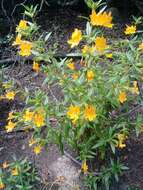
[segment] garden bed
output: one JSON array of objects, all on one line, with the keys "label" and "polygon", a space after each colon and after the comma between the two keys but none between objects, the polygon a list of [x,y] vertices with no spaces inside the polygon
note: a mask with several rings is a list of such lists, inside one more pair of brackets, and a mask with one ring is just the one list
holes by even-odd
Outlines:
[{"label": "garden bed", "polygon": [[[62,156],[58,149],[55,145],[48,145],[47,150],[43,150],[40,156],[36,156],[28,146],[28,140],[33,132],[24,132],[18,131],[11,134],[7,134],[4,130],[1,137],[0,146],[0,152],[1,164],[5,161],[9,161],[12,159],[12,155],[14,155],[18,158],[22,156],[23,157],[28,157],[28,159],[32,161],[38,170],[43,182],[49,182],[49,186],[47,186],[47,190],[49,189],[50,185],[55,179],[51,170],[50,166]],[[112,190],[127,190],[128,187],[134,188],[138,186],[139,190],[143,188],[143,181],[142,177],[143,173],[142,163],[143,159],[143,136],[142,133],[139,137],[133,136],[129,139],[127,143],[127,147],[122,151],[118,153],[129,169],[125,172],[123,177],[121,179],[118,184],[113,185]],[[27,88],[32,91],[41,86],[43,81],[45,78],[41,72],[37,76],[32,70],[32,64],[24,64],[22,65],[17,65],[7,68],[5,71],[6,75],[8,73],[10,78],[14,78],[18,83],[17,87],[19,91],[22,88]],[[0,110],[3,110],[1,117],[2,121],[1,126],[6,123],[6,119],[10,110],[20,110],[22,106],[18,101],[19,100],[9,103],[6,101],[2,101],[0,105],[1,106]],[[143,109],[139,108],[131,113],[132,118],[139,113],[143,113]],[[62,92],[56,88],[53,91],[56,98],[60,99],[61,97],[60,93]],[[71,160],[71,167],[75,167],[77,171],[80,169],[78,164]],[[64,174],[65,168],[61,168]],[[52,189],[56,189],[55,185]],[[71,156],[73,154],[70,150]],[[47,92],[48,93],[47,89],[45,89]],[[80,187],[84,189],[84,187]],[[53,98],[50,94],[49,95]],[[47,185],[42,185],[45,186]]]},{"label": "garden bed", "polygon": [[[72,167],[72,175],[76,172],[78,179],[78,173],[81,167],[74,161],[76,160],[75,155],[72,151],[67,148],[66,147],[66,151],[74,158],[73,160],[66,155],[66,158],[63,157],[56,146],[50,144],[45,148],[49,151],[43,150],[41,154],[37,156],[32,152],[28,145],[28,139],[30,139],[32,132],[17,131],[7,134],[3,129],[6,124],[8,115],[9,112],[14,110],[21,111],[24,105],[22,98],[17,96],[14,101],[0,100],[0,121],[0,132],[1,136],[0,143],[0,162],[9,161],[11,160],[12,155],[16,155],[17,158],[22,157],[28,157],[36,167],[41,178],[43,183],[43,187],[38,187],[49,190],[52,182],[58,177],[59,173],[53,169],[57,167],[56,163],[61,162],[65,168],[62,168],[61,176],[68,175],[65,170],[70,170]],[[52,45],[53,41],[58,43],[57,49],[57,53],[63,54],[73,52],[76,50],[70,50],[67,42],[73,29],[77,27],[82,30],[85,26],[85,20],[77,16],[84,14],[75,10],[67,9],[66,11],[60,10],[48,12],[43,13],[37,20],[41,26],[41,31],[52,32],[51,38],[48,45]],[[143,164],[142,166],[143,158],[143,135],[141,134],[138,138],[133,135],[127,140],[127,147],[122,151],[117,152],[128,168],[130,169],[123,173],[124,175],[117,185],[117,183],[110,189],[117,190],[126,190],[136,188],[143,189]],[[13,78],[15,80],[17,91],[21,91],[22,89],[27,88],[30,92],[34,92],[36,89],[40,88],[45,91],[52,100],[55,96],[60,101],[63,97],[60,87],[57,85],[50,89],[48,89],[42,85],[45,78],[45,74],[39,72],[39,74],[35,73],[32,69],[31,62],[25,63],[14,64],[4,69],[4,73],[9,79]],[[124,23],[120,23],[115,26],[115,29],[111,34],[109,30],[106,30],[106,33],[109,38],[109,42],[119,40],[123,38],[122,32]],[[9,46],[5,46],[5,52],[1,52],[1,59],[4,59],[12,57],[15,55],[15,50]],[[143,114],[143,108],[139,107],[139,109],[131,112],[131,119],[138,113]],[[82,182],[79,180],[77,184],[82,186],[79,188],[85,190],[84,185],[81,185]],[[69,167],[67,169],[64,162],[70,162]],[[74,176],[68,178],[74,181]],[[53,190],[58,187],[53,186]],[[131,105],[131,110],[133,109]],[[54,126],[54,120],[53,123]]]}]

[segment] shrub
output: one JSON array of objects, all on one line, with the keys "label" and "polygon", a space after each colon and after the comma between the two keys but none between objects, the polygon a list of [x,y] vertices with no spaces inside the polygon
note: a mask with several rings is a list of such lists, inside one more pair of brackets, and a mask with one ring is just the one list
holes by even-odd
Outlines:
[{"label": "shrub", "polygon": [[[33,149],[36,154],[39,154],[45,145],[52,142],[57,143],[63,153],[64,151],[64,143],[68,144],[72,149],[78,152],[78,157],[82,162],[82,169],[87,177],[88,185],[92,189],[97,189],[99,184],[104,184],[108,190],[113,175],[117,181],[119,176],[126,167],[120,161],[116,153],[125,148],[127,139],[130,137],[130,133],[135,130],[139,134],[142,130],[142,119],[141,115],[137,115],[136,120],[131,120],[130,115],[132,105],[136,106],[141,106],[143,98],[141,90],[142,74],[143,70],[142,65],[142,54],[143,45],[140,41],[137,35],[137,27],[135,23],[126,27],[124,33],[128,38],[114,42],[110,42],[105,36],[105,28],[112,30],[113,26],[111,13],[101,12],[98,13],[93,9],[87,23],[85,33],[76,28],[68,41],[71,48],[76,48],[76,51],[81,54],[81,59],[79,63],[75,63],[73,59],[65,59],[58,61],[52,57],[47,60],[52,60],[52,64],[42,65],[41,68],[46,75],[46,79],[43,83],[46,87],[52,96],[52,100],[48,97],[47,93],[40,89],[33,95],[28,92],[25,93],[27,105],[21,114],[19,112],[17,125],[22,126],[23,124],[32,128],[34,132],[29,144]],[[34,44],[31,48],[36,48],[36,52],[25,44],[23,49],[28,57],[27,50],[34,53],[36,61],[47,61],[44,50],[38,51],[40,48],[36,46],[36,39],[33,43],[33,37],[32,33],[27,33],[31,36],[30,43]],[[59,86],[63,97],[59,100],[54,94],[52,90],[54,86]],[[87,164],[90,159],[97,163],[95,169],[91,170]],[[25,35],[25,30],[32,31],[26,23],[21,24],[23,26],[21,35]],[[52,120],[56,121],[56,127],[53,126],[51,122]],[[42,134],[42,128],[45,126],[46,133]],[[82,42],[82,47],[78,45]],[[21,31],[18,27],[17,32]],[[21,42],[18,44],[21,46]]]}]

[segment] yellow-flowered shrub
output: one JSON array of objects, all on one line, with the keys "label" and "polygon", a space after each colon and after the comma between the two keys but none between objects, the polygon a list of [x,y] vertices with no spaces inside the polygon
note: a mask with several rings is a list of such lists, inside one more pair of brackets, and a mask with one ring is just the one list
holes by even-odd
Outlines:
[{"label": "yellow-flowered shrub", "polygon": [[25,6],[25,10],[26,9],[24,13],[25,20],[20,20],[19,23],[16,28],[16,35],[15,39],[12,44],[16,49],[17,47],[17,54],[24,58],[29,58],[30,56],[33,60],[33,70],[38,73],[40,71],[40,67],[39,62],[44,59],[45,60],[49,62],[51,62],[51,60],[53,57],[54,49],[48,48],[48,50],[47,51],[46,44],[47,42],[51,34],[52,33],[46,33],[42,35],[40,34],[39,29],[40,28],[35,21],[34,17],[35,17],[37,10],[37,6],[33,7],[34,6],[29,7]]},{"label": "yellow-flowered shrub", "polygon": [[[91,186],[91,189],[102,182],[108,190],[110,183],[110,179],[114,176],[116,180],[123,170],[128,169],[122,165],[117,157],[117,153],[126,147],[127,140],[130,136],[130,132],[135,129],[138,134],[142,129],[142,117],[138,114],[135,121],[130,120],[130,109],[132,109],[132,105],[137,106],[141,106],[143,99],[141,89],[141,84],[143,80],[143,66],[142,62],[143,52],[143,46],[137,36],[137,25],[126,26],[123,33],[127,35],[125,39],[114,42],[109,41],[108,37],[105,32],[105,27],[109,30],[114,30],[113,26],[111,13],[102,12],[98,13],[93,9],[86,26],[86,30],[82,31],[76,28],[68,41],[70,48],[77,48],[81,56],[81,60],[76,62],[70,59],[64,59],[59,61],[52,59],[52,64],[48,65],[43,65],[42,69],[46,76],[43,86],[49,91],[50,98],[44,90],[39,89],[33,95],[26,91],[26,101],[27,105],[19,116],[18,125],[22,126],[23,122],[28,127],[33,130],[33,135],[29,141],[29,145],[37,156],[47,144],[53,142],[59,145],[62,152],[64,151],[64,144],[66,144],[78,153],[78,158],[82,162],[81,166],[83,171],[86,175]],[[100,164],[92,171],[88,164],[88,160],[101,160]],[[61,97],[57,96],[53,91],[54,87],[60,89]],[[11,131],[14,126],[10,120],[6,129]],[[39,73],[39,66],[34,62],[33,68]],[[42,53],[39,52],[39,56],[43,61],[47,61]],[[20,48],[23,54],[27,54],[25,49]],[[16,43],[21,44],[21,39],[18,38]],[[94,176],[94,186],[90,181]],[[24,25],[24,32],[29,29]],[[32,45],[31,49],[38,46]],[[47,132],[42,134],[42,129]],[[56,125],[55,127],[52,121],[55,121]],[[128,40],[128,35],[131,38]],[[29,43],[36,44],[34,42]]]}]

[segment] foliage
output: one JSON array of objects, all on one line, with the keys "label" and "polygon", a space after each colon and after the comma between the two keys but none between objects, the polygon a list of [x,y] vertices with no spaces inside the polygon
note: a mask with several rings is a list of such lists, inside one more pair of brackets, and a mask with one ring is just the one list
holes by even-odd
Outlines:
[{"label": "foliage", "polygon": [[14,161],[10,163],[5,162],[2,164],[2,168],[0,170],[0,184],[3,184],[6,190],[11,190],[15,189],[20,190],[34,190],[35,188],[35,184],[38,183],[39,179],[36,171],[35,168],[34,169],[32,165],[27,159],[21,160],[23,159],[17,160],[14,157]]},{"label": "foliage", "polygon": [[120,161],[114,162],[115,161],[111,160],[111,166],[107,168],[103,167],[102,169],[101,167],[101,171],[100,174],[92,172],[85,178],[85,182],[87,186],[90,190],[96,190],[98,189],[97,185],[98,183],[102,183],[101,189],[102,188],[106,187],[106,189],[109,189],[111,181],[116,180],[117,183],[119,181],[119,177],[122,173],[124,170],[129,169],[122,164],[118,162]]},{"label": "foliage", "polygon": [[[58,145],[62,152],[64,151],[64,144],[66,143],[74,150],[78,152],[78,157],[82,162],[82,169],[87,178],[88,183],[91,189],[97,189],[101,183],[108,189],[114,176],[117,181],[119,175],[121,175],[123,170],[128,169],[120,162],[116,153],[126,147],[126,143],[132,131],[136,130],[138,135],[142,130],[142,120],[141,116],[137,116],[137,121],[130,118],[130,110],[132,105],[139,106],[143,103],[141,88],[143,69],[142,61],[143,53],[143,43],[140,43],[137,33],[137,26],[134,24],[126,26],[124,34],[129,37],[114,43],[105,38],[105,27],[112,31],[113,26],[111,13],[103,12],[98,12],[93,9],[86,25],[86,30],[83,32],[76,28],[68,41],[71,48],[76,48],[77,52],[81,54],[81,59],[79,63],[75,63],[73,59],[64,59],[59,61],[53,58],[53,52],[46,51],[45,41],[41,40],[41,36],[37,41],[37,32],[39,27],[35,23],[23,20],[19,24],[17,28],[18,38],[15,42],[20,49],[20,55],[26,57],[34,55],[34,63],[33,68],[38,74],[39,70],[38,61],[51,61],[53,64],[43,65],[41,67],[46,76],[43,85],[48,91],[52,97],[52,100],[44,90],[40,89],[31,94],[27,91],[25,92],[26,102],[26,106],[21,113],[17,113],[16,118],[17,122],[15,126],[7,126],[7,131],[10,132],[16,127],[21,127],[23,124],[34,131],[32,137],[29,142],[29,145],[37,155],[41,152],[42,148],[49,143],[53,142]],[[97,173],[97,175],[86,166],[89,160],[102,163],[94,169]],[[54,95],[53,88],[61,88],[62,97],[59,99]],[[26,42],[20,38],[25,38],[30,41]],[[53,126],[52,120],[56,122],[56,126]],[[83,46],[79,46],[82,40]]]},{"label": "foliage", "polygon": [[105,5],[105,1],[104,3],[103,0],[93,1],[95,0],[84,0],[86,4],[88,7],[88,8],[92,9],[91,10],[100,8],[101,6]]},{"label": "foliage", "polygon": [[20,55],[24,57],[31,56],[33,59],[33,61],[38,61],[45,60],[50,63],[53,56],[54,50],[50,48],[47,47],[47,43],[51,34],[52,33],[44,33],[40,34],[39,31],[40,27],[36,25],[35,19],[34,19],[37,13],[37,6],[30,6],[32,7],[25,6],[25,9],[24,16],[26,20],[26,16],[29,20],[30,21],[25,20],[21,20],[16,28],[16,38],[12,45],[16,47],[17,47],[18,53]]},{"label": "foliage", "polygon": [[0,71],[0,100],[4,99],[8,99],[9,101],[14,100],[15,94],[16,96],[15,89],[14,80],[12,79],[8,80],[7,75],[6,77],[3,71],[3,68],[1,68]]}]

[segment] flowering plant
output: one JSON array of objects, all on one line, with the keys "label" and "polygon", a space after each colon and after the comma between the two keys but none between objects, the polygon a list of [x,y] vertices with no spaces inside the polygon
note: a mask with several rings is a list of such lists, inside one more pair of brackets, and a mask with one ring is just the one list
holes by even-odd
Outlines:
[{"label": "flowering plant", "polygon": [[[130,36],[130,40],[126,39],[112,43],[105,37],[105,28],[112,30],[113,26],[111,13],[103,12],[98,13],[93,9],[89,19],[87,23],[85,33],[76,28],[68,41],[71,48],[80,47],[76,49],[81,55],[81,59],[78,63],[71,59],[66,59],[59,61],[53,59],[52,65],[43,65],[42,68],[46,75],[46,78],[42,85],[45,86],[52,98],[49,98],[46,92],[41,90],[37,91],[33,94],[26,93],[26,101],[27,105],[19,116],[19,124],[23,123],[33,129],[34,133],[29,142],[29,146],[33,147],[34,153],[39,154],[44,146],[48,143],[53,142],[59,145],[60,149],[64,152],[64,144],[67,143],[74,150],[78,151],[78,157],[82,162],[82,168],[84,173],[90,176],[90,169],[87,164],[90,159],[98,162],[103,161],[100,165],[95,168],[97,181],[95,179],[96,187],[100,182],[104,183],[108,190],[111,178],[113,174],[118,181],[118,176],[122,170],[126,169],[118,160],[116,153],[126,147],[126,142],[129,137],[131,130],[137,129],[137,135],[142,129],[142,120],[139,114],[134,122],[130,118],[130,110],[132,105],[141,105],[143,99],[140,85],[143,79],[142,55],[143,43],[139,44],[137,36],[134,36],[137,31],[136,25],[126,26],[124,34]],[[53,91],[54,88],[60,88],[61,98],[56,97]],[[79,46],[82,40],[83,46]],[[42,60],[46,61],[43,55]],[[24,52],[28,49],[24,47]],[[52,124],[54,120],[56,126]]]},{"label": "flowering plant", "polygon": [[14,84],[14,80],[12,79],[8,80],[8,79],[5,75],[3,71],[3,69],[1,69],[0,72],[0,100],[4,99],[8,99],[9,101],[14,100],[16,93]]},{"label": "flowering plant", "polygon": [[10,163],[6,162],[6,161],[1,165],[0,172],[0,189],[7,189],[11,190],[15,189],[20,190],[31,190],[35,189],[35,182],[38,182],[39,180],[38,175],[35,169],[35,168],[32,167],[31,163],[26,160],[28,159],[20,160],[16,160],[14,157],[14,161]]},{"label": "flowering plant", "polygon": [[[31,58],[33,61],[33,70],[37,72],[37,74],[40,70],[40,67],[39,62],[43,60],[48,61],[46,62],[51,62],[52,58],[53,58],[54,50],[53,48],[47,48],[47,42],[51,34],[52,33],[43,33],[42,36],[39,32],[40,27],[37,24],[34,19],[36,14],[37,14],[37,6],[30,6],[32,7],[25,6],[24,19],[20,21],[17,27],[16,28],[16,37],[12,45],[16,47],[18,51],[18,55],[19,55],[24,58],[31,57]],[[27,21],[26,19],[27,17]]]}]

